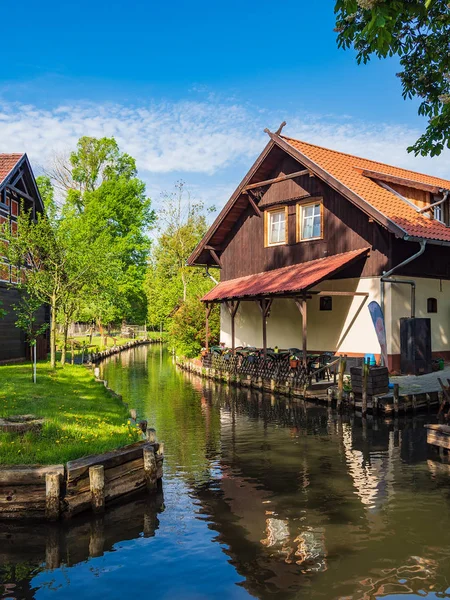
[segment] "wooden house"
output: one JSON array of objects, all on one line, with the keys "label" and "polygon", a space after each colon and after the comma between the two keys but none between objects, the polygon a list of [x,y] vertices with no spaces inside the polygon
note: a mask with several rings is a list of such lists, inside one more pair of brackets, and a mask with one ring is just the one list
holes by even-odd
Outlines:
[{"label": "wooden house", "polygon": [[221,303],[221,340],[228,346],[295,347],[314,352],[332,351],[350,356],[380,355],[380,347],[367,305],[373,299],[381,305],[385,315],[389,366],[396,371],[400,365],[400,318],[405,317],[429,317],[431,321],[431,341],[434,355],[450,359],[450,181],[324,148],[281,135],[281,128],[276,134],[267,130],[270,140],[189,259],[190,266],[220,267],[220,283],[202,299],[207,304]]},{"label": "wooden house", "polygon": [[[9,222],[13,232],[17,229],[16,219],[22,206],[34,215],[38,212],[43,212],[44,208],[29,161],[26,154],[0,154],[0,224]],[[0,320],[0,361],[20,360],[26,357],[29,352],[24,333],[15,326],[16,316],[12,306],[17,303],[20,297],[17,287],[20,275],[8,262],[6,258],[2,256],[0,247],[0,308],[6,311],[6,316]],[[38,339],[37,350],[38,359],[46,359],[48,348],[48,332]],[[38,317],[41,322],[49,321],[49,312],[48,307],[44,306],[40,309]]]}]

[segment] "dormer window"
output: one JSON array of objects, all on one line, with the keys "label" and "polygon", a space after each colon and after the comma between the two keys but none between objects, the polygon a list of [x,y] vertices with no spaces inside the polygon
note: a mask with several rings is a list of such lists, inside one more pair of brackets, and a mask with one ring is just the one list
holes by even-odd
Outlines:
[{"label": "dormer window", "polygon": [[287,243],[287,206],[283,206],[285,207],[269,210],[265,212],[265,246],[275,246],[285,244]]},{"label": "dormer window", "polygon": [[443,211],[443,205],[441,204],[436,206],[435,206],[433,210],[434,219],[440,221],[440,222],[444,222]]}]

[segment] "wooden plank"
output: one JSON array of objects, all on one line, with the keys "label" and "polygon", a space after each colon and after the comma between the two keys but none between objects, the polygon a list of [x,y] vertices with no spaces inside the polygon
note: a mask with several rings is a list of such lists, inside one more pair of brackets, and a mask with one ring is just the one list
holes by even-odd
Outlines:
[{"label": "wooden plank", "polygon": [[305,175],[309,175],[310,171],[307,169],[302,169],[304,170],[294,172],[289,174],[266,180],[259,182],[246,185],[242,190],[244,192],[248,190],[254,189],[270,185]]},{"label": "wooden plank", "polygon": [[106,469],[111,468],[142,457],[143,448],[148,442],[144,441],[140,441],[133,444],[99,455],[93,455],[72,461],[67,462],[67,483],[71,482],[84,476],[88,471],[90,467],[101,463]]},{"label": "wooden plank", "polygon": [[416,189],[430,192],[436,195],[441,190],[438,186],[408,179],[379,172],[367,169],[354,168],[358,171],[363,175],[369,178],[377,179],[391,183],[397,184]]},{"label": "wooden plank", "polygon": [[33,465],[9,467],[3,466],[0,467],[0,486],[5,485],[36,485],[41,484],[45,486],[46,473],[54,473],[59,474],[62,478],[64,475],[64,464],[47,466]]},{"label": "wooden plank", "polygon": [[427,433],[427,444],[438,446],[443,448],[450,449],[450,438],[448,435],[444,435],[436,431],[430,430]]},{"label": "wooden plank", "polygon": [[[135,471],[143,470],[144,466],[142,457],[132,460],[116,467],[110,468],[105,470],[105,482],[107,484],[117,478],[126,477]],[[88,491],[90,488],[89,477],[86,476],[79,479],[67,483],[67,494],[72,495]]]},{"label": "wooden plank", "polygon": [[44,485],[19,485],[15,486],[0,486],[0,506],[4,507],[10,505],[17,503],[22,504],[41,504],[45,507],[46,490]]}]

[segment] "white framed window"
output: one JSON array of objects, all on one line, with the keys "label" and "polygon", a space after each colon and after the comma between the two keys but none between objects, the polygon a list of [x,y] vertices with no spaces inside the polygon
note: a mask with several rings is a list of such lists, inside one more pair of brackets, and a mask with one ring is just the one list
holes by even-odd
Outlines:
[{"label": "white framed window", "polygon": [[272,246],[286,244],[287,240],[287,207],[282,207],[282,208],[271,210],[265,212],[265,246]]},{"label": "white framed window", "polygon": [[443,213],[443,205],[441,204],[436,206],[435,206],[433,210],[434,214],[434,219],[440,221],[440,222],[444,222]]},{"label": "white framed window", "polygon": [[323,237],[323,212],[322,208],[323,206],[321,201],[316,201],[318,202],[297,205],[298,240],[301,241],[320,239]]}]

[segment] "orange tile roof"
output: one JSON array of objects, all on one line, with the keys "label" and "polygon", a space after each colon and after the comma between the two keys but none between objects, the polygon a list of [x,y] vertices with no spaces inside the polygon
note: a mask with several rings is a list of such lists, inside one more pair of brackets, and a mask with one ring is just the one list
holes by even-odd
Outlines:
[{"label": "orange tile roof", "polygon": [[400,227],[410,236],[450,242],[450,229],[443,224],[418,213],[413,207],[360,172],[360,170],[370,170],[380,173],[442,188],[450,189],[450,181],[440,178],[423,174],[333,150],[283,136],[279,137],[286,142],[374,208],[380,213]]},{"label": "orange tile roof", "polygon": [[361,257],[368,252],[369,248],[364,248],[356,250],[290,266],[221,282],[203,297],[201,301],[208,302],[227,299],[286,293],[295,293],[306,290],[340,270],[355,260]]},{"label": "orange tile roof", "polygon": [[23,156],[23,154],[15,153],[10,154],[0,154],[0,184],[2,183],[11,171]]}]

